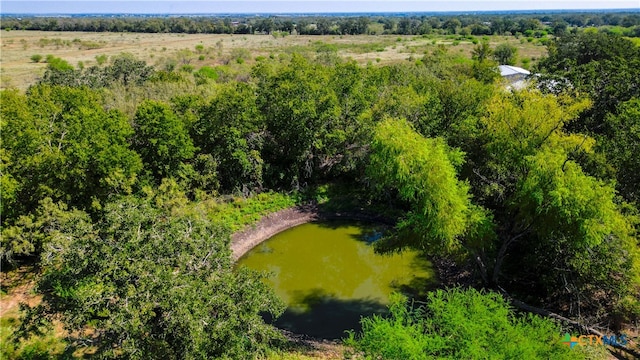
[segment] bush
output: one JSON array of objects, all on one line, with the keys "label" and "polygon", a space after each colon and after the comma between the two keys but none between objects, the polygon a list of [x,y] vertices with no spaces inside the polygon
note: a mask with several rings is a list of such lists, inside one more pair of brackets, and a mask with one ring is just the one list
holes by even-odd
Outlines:
[{"label": "bush", "polygon": [[363,332],[359,335],[351,332],[345,342],[364,354],[366,358],[387,359],[423,359],[434,358],[473,359],[487,358],[534,359],[548,358],[557,359],[573,359],[580,356],[581,348],[570,349],[561,343],[562,329],[551,321],[532,315],[520,316],[514,313],[502,296],[496,293],[485,293],[472,289],[464,290],[456,288],[429,293],[426,305],[416,309],[406,306],[406,297],[397,294],[392,296],[390,308],[391,315],[388,319],[377,315],[362,319]]},{"label": "bush", "polygon": [[220,75],[217,70],[209,66],[202,66],[195,74],[197,77],[202,78],[208,79],[217,80]]},{"label": "bush", "polygon": [[103,65],[108,60],[108,56],[104,54],[100,55],[97,55],[95,58],[98,65]]},{"label": "bush", "polygon": [[61,72],[70,71],[74,69],[72,65],[69,64],[66,60],[56,57],[52,55],[47,55],[46,60],[48,64],[48,69]]},{"label": "bush", "polygon": [[43,56],[39,54],[35,54],[33,55],[32,55],[30,59],[34,62],[37,63],[39,63],[43,58]]}]

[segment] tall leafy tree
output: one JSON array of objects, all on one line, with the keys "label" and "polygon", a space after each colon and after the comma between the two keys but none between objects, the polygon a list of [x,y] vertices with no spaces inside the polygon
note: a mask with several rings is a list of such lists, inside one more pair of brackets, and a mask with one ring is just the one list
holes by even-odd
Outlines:
[{"label": "tall leafy tree", "polygon": [[615,112],[618,105],[640,95],[640,87],[637,80],[640,76],[640,48],[629,40],[617,35],[601,32],[584,31],[576,34],[567,34],[550,43],[548,47],[548,56],[540,61],[539,68],[543,74],[543,88],[556,87],[563,84],[567,87],[589,95],[593,101],[593,106],[581,117],[581,121],[572,126],[576,130],[585,130],[595,133],[606,133],[608,129],[606,118],[607,114]]},{"label": "tall leafy tree", "polygon": [[[449,149],[442,140],[421,137],[404,121],[384,120],[376,126],[371,148],[369,173],[374,184],[405,202],[410,210],[398,226],[398,233],[381,244],[382,248],[391,247],[414,246],[432,253],[460,255],[476,263],[478,272],[486,285],[503,287],[517,291],[534,286],[544,295],[537,300],[557,301],[574,305],[595,306],[615,312],[639,291],[640,259],[632,220],[621,211],[611,185],[586,174],[574,159],[593,150],[594,140],[586,136],[567,133],[562,128],[590,103],[525,92],[509,94],[497,94],[487,106],[485,117],[468,119],[457,127],[456,138],[463,139],[468,161],[462,162],[463,153]],[[469,183],[459,179],[458,168]],[[618,254],[613,261],[607,254],[611,252]],[[571,307],[579,312],[580,306]]]},{"label": "tall leafy tree", "polygon": [[324,139],[327,133],[327,126],[335,122],[339,115],[339,108],[336,96],[327,85],[330,81],[330,74],[326,68],[316,64],[312,64],[301,56],[294,53],[290,62],[272,72],[266,66],[258,67],[254,72],[259,79],[257,104],[260,110],[265,117],[267,133],[265,139],[264,155],[266,176],[273,184],[288,186],[304,183],[315,175],[319,161],[319,156],[325,149]]},{"label": "tall leafy tree", "polygon": [[222,85],[214,98],[207,104],[201,107],[198,118],[193,128],[194,138],[201,151],[207,154],[211,154],[219,163],[218,168],[223,189],[230,190],[239,189],[244,187],[253,188],[261,188],[263,179],[263,161],[261,155],[264,139],[265,126],[263,116],[258,110],[256,103],[256,96],[254,87],[243,83]]},{"label": "tall leafy tree", "polygon": [[498,64],[505,65],[515,65],[517,57],[517,48],[508,44],[504,43],[505,44],[499,44],[493,51],[493,58]]},{"label": "tall leafy tree", "polygon": [[138,106],[133,120],[135,133],[132,139],[133,148],[139,153],[147,171],[159,182],[164,177],[178,176],[178,172],[185,161],[193,157],[196,149],[185,125],[175,114],[169,105],[161,102],[148,100]]},{"label": "tall leafy tree", "polygon": [[473,74],[474,78],[485,83],[491,83],[498,77],[497,66],[496,62],[492,61],[491,58],[493,51],[487,42],[485,41],[479,44],[472,50],[473,68]]},{"label": "tall leafy tree", "polygon": [[617,110],[617,114],[610,114],[606,119],[609,129],[608,135],[604,135],[598,136],[598,148],[609,160],[615,169],[617,182],[617,186],[621,194],[629,201],[634,202],[636,206],[640,206],[640,163],[639,159],[640,149],[640,98],[635,98],[620,104]]},{"label": "tall leafy tree", "polygon": [[424,249],[435,254],[451,253],[459,251],[466,244],[461,241],[467,230],[481,220],[482,212],[471,204],[468,185],[458,179],[456,167],[461,166],[463,159],[463,153],[449,148],[442,139],[425,138],[416,133],[405,120],[386,119],[376,125],[373,139],[368,173],[374,183],[380,190],[391,189],[397,191],[399,198],[409,203],[411,210],[398,226],[398,236],[387,239],[387,243],[379,246],[409,245]]},{"label": "tall leafy tree", "polygon": [[[580,154],[593,152],[594,140],[587,136],[567,133],[563,128],[589,103],[572,101],[525,92],[498,96],[489,104],[487,115],[481,119],[481,134],[484,150],[476,154],[479,158],[473,160],[472,179],[475,183],[474,192],[487,208],[492,209],[498,238],[493,259],[492,281],[499,284],[510,279],[540,287],[542,292],[557,300],[585,304],[593,301],[612,310],[620,298],[637,292],[638,254],[631,219],[627,218],[616,203],[615,192],[611,185],[586,174],[575,160]],[[611,262],[605,254],[613,249],[621,254]],[[595,293],[601,291],[610,295],[606,300],[595,297]],[[552,271],[547,264],[553,264]],[[522,263],[529,264],[524,269]]]}]

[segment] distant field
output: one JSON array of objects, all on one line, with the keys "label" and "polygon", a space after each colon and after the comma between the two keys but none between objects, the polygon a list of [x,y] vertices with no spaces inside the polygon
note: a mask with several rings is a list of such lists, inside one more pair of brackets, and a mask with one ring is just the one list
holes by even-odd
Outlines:
[{"label": "distant field", "polygon": [[[129,53],[152,64],[160,67],[171,61],[183,64],[187,63],[197,68],[206,65],[213,66],[226,63],[240,57],[250,64],[258,56],[266,56],[292,52],[311,53],[335,50],[340,57],[353,59],[361,63],[386,64],[417,59],[440,44],[445,45],[449,52],[469,58],[474,45],[470,39],[436,35],[430,37],[389,35],[319,36],[297,36],[276,37],[269,35],[166,34],[17,31],[3,31],[0,35],[0,88],[16,87],[23,90],[35,82],[45,71],[46,63],[32,61],[31,57],[37,54],[45,57],[50,54],[64,59],[76,67],[81,62],[83,66],[91,66],[97,63],[96,57],[102,55],[111,56],[123,53]],[[521,59],[529,59],[531,65],[546,53],[546,48],[535,40],[531,42],[513,37],[493,36],[487,38],[493,48],[500,43],[509,43],[518,48],[518,63],[522,65]]]}]

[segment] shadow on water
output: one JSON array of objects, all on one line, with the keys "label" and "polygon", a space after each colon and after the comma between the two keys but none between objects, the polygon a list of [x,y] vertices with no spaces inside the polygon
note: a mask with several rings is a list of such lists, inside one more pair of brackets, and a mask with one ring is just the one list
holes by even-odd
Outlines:
[{"label": "shadow on water", "polygon": [[402,293],[411,299],[421,300],[425,299],[428,293],[436,289],[439,285],[435,273],[434,267],[427,254],[420,252],[420,255],[413,258],[410,264],[410,268],[416,273],[427,271],[427,276],[415,276],[406,284],[392,284],[394,291]]},{"label": "shadow on water", "polygon": [[344,300],[338,299],[328,294],[321,289],[315,289],[304,294],[297,294],[296,303],[303,305],[299,307],[289,307],[284,314],[274,321],[269,315],[264,315],[265,321],[278,327],[295,333],[299,333],[322,339],[339,339],[346,336],[345,331],[350,330],[361,331],[360,318],[377,314],[385,314],[389,312],[387,306],[376,301],[364,299],[352,300]]},{"label": "shadow on water", "polygon": [[347,219],[334,219],[330,220],[324,220],[311,222],[320,227],[335,230],[345,227],[356,226],[363,230],[358,234],[350,234],[349,237],[355,240],[364,242],[371,245],[384,236],[385,228],[389,225],[377,223],[375,221],[369,222],[360,220],[356,221]]}]

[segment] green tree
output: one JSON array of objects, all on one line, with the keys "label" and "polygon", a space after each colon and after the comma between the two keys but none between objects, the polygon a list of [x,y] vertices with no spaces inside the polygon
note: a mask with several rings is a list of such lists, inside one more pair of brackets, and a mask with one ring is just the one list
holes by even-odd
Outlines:
[{"label": "green tree", "polygon": [[499,76],[498,68],[496,62],[489,60],[474,60],[472,68],[473,77],[477,80],[485,84],[490,84],[494,82]]},{"label": "green tree", "polygon": [[222,86],[212,101],[201,108],[198,121],[194,124],[193,134],[196,144],[204,153],[211,154],[219,163],[218,168],[223,189],[229,190],[240,189],[244,187],[254,188],[262,186],[263,161],[261,157],[265,127],[264,120],[257,108],[255,90],[252,86],[241,83],[236,83]]},{"label": "green tree", "polygon": [[620,104],[615,114],[609,114],[607,118],[607,124],[609,128],[607,135],[598,136],[598,148],[609,160],[611,165],[615,168],[617,183],[617,187],[622,195],[627,199],[635,203],[637,208],[640,204],[640,161],[638,161],[638,154],[640,154],[640,99],[635,98]]},{"label": "green tree", "polygon": [[608,128],[606,118],[608,114],[615,114],[618,105],[635,97],[640,97],[640,90],[635,79],[640,78],[640,48],[627,39],[617,35],[600,32],[581,32],[576,34],[567,34],[557,39],[548,45],[548,57],[542,59],[539,65],[539,69],[543,74],[542,78],[542,89],[562,87],[560,90],[571,89],[588,94],[593,101],[593,106],[581,116],[581,121],[572,125],[572,130],[582,131],[586,130],[593,134],[607,133]]},{"label": "green tree", "polygon": [[50,198],[45,198],[40,203],[38,207],[33,213],[22,215],[11,225],[7,225],[3,226],[0,250],[0,261],[12,263],[18,258],[27,256],[37,258],[45,247],[48,247],[54,238],[61,236],[61,232],[76,225],[89,223],[90,219],[86,213],[78,210],[68,210],[67,205],[62,202],[56,203]]},{"label": "green tree", "polygon": [[493,51],[490,47],[489,43],[486,41],[484,41],[477,45],[476,45],[472,51],[472,59],[481,62],[488,60],[493,53]]},{"label": "green tree", "polygon": [[488,42],[484,41],[477,45],[472,51],[473,64],[472,69],[473,77],[478,80],[486,84],[492,83],[499,75],[497,69],[497,64],[490,59],[493,54],[493,50],[490,47]]},{"label": "green tree", "polygon": [[441,117],[442,109],[438,95],[435,91],[417,91],[413,87],[401,86],[389,86],[381,94],[377,101],[372,107],[369,112],[372,118],[377,119],[383,118],[386,116],[397,118],[403,118],[410,122],[421,135],[428,136],[440,132],[442,125]]},{"label": "green tree", "polygon": [[266,129],[264,150],[265,174],[271,185],[286,186],[297,186],[310,179],[315,175],[322,153],[326,150],[324,141],[328,132],[326,128],[337,120],[340,111],[335,93],[326,85],[330,83],[330,73],[325,67],[310,63],[301,56],[294,53],[290,62],[276,69],[271,69],[266,65],[262,64],[253,71],[259,80],[257,94],[257,104],[266,121]]},{"label": "green tree", "polygon": [[417,134],[405,120],[386,119],[376,125],[373,139],[368,173],[377,188],[381,190],[388,189],[396,190],[400,199],[409,203],[412,209],[398,225],[399,236],[387,240],[392,244],[404,238],[417,248],[425,248],[434,253],[450,253],[461,247],[460,239],[472,222],[473,207],[470,202],[468,185],[457,179],[456,166],[461,166],[463,153],[450,149],[442,139],[432,139],[424,138]]},{"label": "green tree", "polygon": [[[640,258],[633,227],[633,219],[625,215],[617,204],[613,187],[609,184],[586,174],[574,159],[592,151],[595,141],[587,136],[565,133],[564,126],[588,105],[588,101],[576,102],[569,99],[524,92],[509,94],[496,94],[487,107],[485,116],[479,119],[472,117],[455,124],[453,133],[467,154],[467,162],[462,161],[463,152],[450,150],[442,140],[423,138],[403,121],[384,120],[376,126],[372,143],[368,174],[373,184],[391,199],[395,196],[410,210],[397,226],[397,232],[379,244],[381,250],[410,246],[425,250],[429,253],[455,255],[475,263],[479,275],[487,285],[502,286],[509,284],[535,284],[546,296],[537,300],[570,303],[575,310],[580,304],[618,312],[623,299],[633,298],[639,292]],[[511,285],[510,290],[529,293],[530,289]],[[605,254],[617,253],[615,261]]]},{"label": "green tree", "polygon": [[566,34],[567,30],[567,23],[563,20],[557,20],[553,22],[552,27],[552,31],[555,36],[562,36]]},{"label": "green tree", "polygon": [[140,85],[151,78],[154,71],[152,67],[147,65],[145,61],[135,59],[133,55],[125,53],[111,59],[111,65],[105,69],[106,75],[110,82],[120,81],[125,85]]},{"label": "green tree", "polygon": [[586,133],[597,138],[602,145],[602,150],[608,149],[612,152],[604,155],[611,159],[611,164],[604,162],[589,168],[590,173],[601,174],[611,165],[617,166],[618,188],[627,201],[637,201],[637,193],[630,188],[635,186],[633,180],[624,169],[620,169],[624,162],[624,152],[617,151],[616,141],[632,146],[633,140],[629,142],[624,139],[635,139],[634,126],[620,123],[622,119],[633,125],[633,119],[623,114],[619,118],[618,113],[629,113],[628,107],[625,103],[634,104],[632,99],[640,97],[640,91],[636,79],[640,78],[640,48],[621,36],[600,32],[593,33],[582,32],[575,34],[569,34],[557,39],[549,45],[549,56],[540,62],[541,88],[586,94],[593,100],[592,106],[581,114],[579,120],[568,125],[569,131]]},{"label": "green tree", "polygon": [[192,158],[196,150],[184,124],[167,104],[160,102],[147,100],[138,106],[133,120],[135,133],[132,139],[133,149],[137,151],[141,158],[147,171],[158,182],[165,177],[177,176],[183,162]]},{"label": "green tree", "polygon": [[56,201],[62,200],[72,206],[88,209],[97,206],[111,195],[130,193],[141,168],[140,158],[129,147],[128,140],[133,131],[123,114],[115,110],[106,111],[101,104],[98,94],[87,89],[78,89],[40,85],[31,88],[26,96],[13,91],[1,91],[3,131],[2,145],[5,157],[6,170],[19,185],[16,192],[14,206],[11,212],[15,216],[33,211],[44,197],[51,197]]},{"label": "green tree", "polygon": [[514,47],[508,44],[504,43],[505,44],[499,44],[493,51],[493,58],[498,64],[505,65],[515,65],[517,58],[517,48]]},{"label": "green tree", "polygon": [[462,25],[462,23],[458,19],[454,17],[447,20],[442,26],[442,28],[447,30],[449,34],[457,34]]},{"label": "green tree", "polygon": [[181,215],[156,209],[146,200],[125,198],[105,207],[101,222],[92,224],[82,214],[74,214],[75,220],[71,226],[63,226],[51,236],[42,256],[43,274],[37,286],[45,295],[41,304],[29,310],[24,320],[21,334],[28,333],[31,327],[52,319],[62,319],[67,330],[76,334],[80,340],[101,339],[96,343],[98,355],[105,358],[158,359],[244,358],[254,356],[265,349],[270,341],[279,337],[275,329],[264,323],[260,313],[267,312],[278,316],[284,307],[256,274],[247,270],[233,271],[229,247],[229,234],[220,225],[209,222],[204,215]]}]

